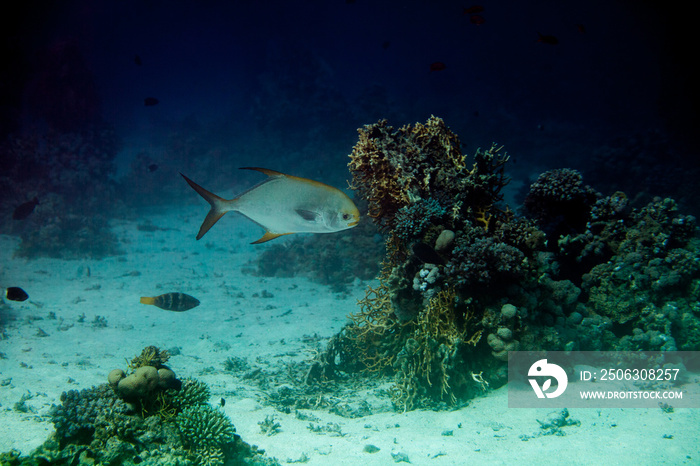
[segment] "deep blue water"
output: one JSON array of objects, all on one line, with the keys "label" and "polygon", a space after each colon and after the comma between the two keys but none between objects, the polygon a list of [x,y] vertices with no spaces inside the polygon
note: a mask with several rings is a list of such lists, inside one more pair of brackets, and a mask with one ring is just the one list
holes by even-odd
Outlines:
[{"label": "deep blue water", "polygon": [[[311,166],[324,168],[327,177],[343,179],[347,155],[356,139],[355,128],[386,117],[394,127],[425,120],[432,114],[442,117],[460,137],[467,153],[496,141],[505,145],[514,158],[513,173],[526,180],[544,168],[566,166],[595,172],[592,154],[601,146],[617,141],[618,146],[629,146],[629,138],[661,133],[661,139],[674,145],[675,162],[697,169],[693,155],[698,102],[688,52],[694,48],[688,16],[680,8],[662,7],[656,2],[481,2],[483,24],[474,24],[464,10],[474,4],[451,1],[221,1],[29,2],[5,15],[6,80],[3,89],[4,134],[62,121],[77,127],[98,119],[114,126],[123,143],[117,156],[119,175],[126,173],[135,154],[144,153],[158,165],[168,166],[168,135],[196,132],[208,142],[198,156],[219,158],[234,166],[260,165],[314,176]],[[540,34],[557,38],[557,45],[537,40]],[[158,99],[158,105],[143,105],[149,96]],[[430,71],[435,62],[444,63],[444,70]]]}]

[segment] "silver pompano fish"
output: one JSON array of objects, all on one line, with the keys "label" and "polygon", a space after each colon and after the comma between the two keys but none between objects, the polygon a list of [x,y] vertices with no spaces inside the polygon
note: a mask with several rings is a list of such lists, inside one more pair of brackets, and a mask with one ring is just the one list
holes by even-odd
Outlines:
[{"label": "silver pompano fish", "polygon": [[354,227],[359,223],[360,215],[358,209],[350,198],[340,190],[316,181],[288,175],[264,168],[246,167],[241,169],[255,170],[268,175],[267,179],[244,192],[234,199],[226,200],[206,190],[182,174],[187,183],[212,206],[205,219],[196,238],[198,241],[226,212],[233,211],[241,213],[265,229],[265,234],[252,244],[262,243],[290,233],[328,233],[340,231]]}]

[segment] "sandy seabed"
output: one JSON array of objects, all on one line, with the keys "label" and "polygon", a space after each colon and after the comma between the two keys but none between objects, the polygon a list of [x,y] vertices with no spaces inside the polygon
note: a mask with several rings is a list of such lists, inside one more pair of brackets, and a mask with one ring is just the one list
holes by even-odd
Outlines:
[{"label": "sandy seabed", "polygon": [[[21,286],[31,295],[27,302],[9,302],[0,347],[0,452],[16,448],[26,455],[42,443],[54,429],[48,412],[63,392],[104,383],[110,369],[122,368],[147,345],[180,350],[168,363],[179,377],[194,377],[210,385],[213,405],[225,398],[224,410],[245,442],[259,446],[282,463],[384,465],[407,460],[417,465],[510,464],[700,464],[700,409],[677,409],[671,413],[656,409],[570,409],[570,416],[581,423],[562,428],[563,435],[543,435],[537,420],[545,419],[552,409],[508,409],[507,387],[489,391],[460,409],[439,412],[419,410],[399,414],[389,408],[385,388],[370,387],[360,395],[376,414],[355,418],[342,417],[326,409],[302,410],[305,416],[281,412],[267,402],[268,392],[223,369],[228,357],[242,358],[264,371],[275,373],[291,363],[312,359],[314,351],[342,328],[368,283],[357,282],[343,295],[303,278],[262,278],[245,271],[249,264],[267,245],[250,245],[263,234],[259,227],[241,217],[227,216],[200,241],[194,239],[206,209],[190,207],[149,218],[153,232],[136,228],[145,222],[124,222],[113,225],[125,254],[101,260],[14,259],[18,238],[0,235],[0,287]],[[175,313],[138,303],[141,296],[155,296],[173,290],[197,296],[202,305],[187,312]],[[270,436],[262,431],[260,423],[269,418],[280,424],[279,432]],[[365,445],[375,445],[377,452],[365,452]],[[309,429],[310,424],[333,429]]]}]

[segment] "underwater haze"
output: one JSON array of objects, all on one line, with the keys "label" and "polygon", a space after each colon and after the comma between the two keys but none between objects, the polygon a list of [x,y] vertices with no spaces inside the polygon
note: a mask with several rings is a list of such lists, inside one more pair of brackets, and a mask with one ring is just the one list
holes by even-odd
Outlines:
[{"label": "underwater haze", "polygon": [[[700,457],[700,240],[697,229],[700,165],[698,72],[691,58],[698,46],[689,10],[647,1],[500,2],[323,0],[279,1],[30,1],[2,7],[0,94],[0,464],[218,465],[333,464],[536,464],[544,460],[556,464],[696,464]],[[643,373],[665,377],[622,380],[624,394],[682,392],[686,400],[662,399],[649,405],[613,404],[512,406],[514,358],[527,352],[566,358],[570,389],[593,383],[585,377],[609,354],[620,355],[613,368],[629,375],[624,358],[650,357]],[[540,388],[566,386],[552,375]]]}]

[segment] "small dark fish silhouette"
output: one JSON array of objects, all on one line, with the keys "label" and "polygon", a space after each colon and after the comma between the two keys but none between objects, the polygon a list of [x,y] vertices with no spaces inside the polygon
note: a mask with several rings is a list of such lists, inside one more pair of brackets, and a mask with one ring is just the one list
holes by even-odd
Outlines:
[{"label": "small dark fish silhouette", "polygon": [[158,104],[159,102],[160,101],[156,98],[152,97],[148,97],[144,99],[144,102],[145,106],[154,106]]},{"label": "small dark fish silhouette", "polygon": [[463,9],[463,15],[471,15],[483,12],[484,11],[484,7],[480,5],[473,5],[475,6],[468,7]]},{"label": "small dark fish silhouette", "polygon": [[147,168],[148,168],[149,172],[153,172],[157,170],[158,170],[159,166],[157,164],[153,163],[151,164],[149,164]]},{"label": "small dark fish silhouette", "polygon": [[141,297],[139,301],[143,304],[154,305],[162,309],[178,312],[186,311],[199,305],[200,301],[189,295],[177,292],[172,292],[153,297]]},{"label": "small dark fish silhouette", "polygon": [[470,22],[473,24],[477,25],[481,25],[485,23],[485,19],[480,15],[476,15],[476,14],[470,16]]},{"label": "small dark fish silhouette", "polygon": [[557,38],[555,36],[551,35],[542,35],[542,34],[538,32],[538,37],[537,42],[540,42],[546,44],[553,45],[557,45],[559,42]]},{"label": "small dark fish silhouette", "polygon": [[18,206],[14,211],[12,217],[15,220],[21,220],[25,219],[33,212],[35,208],[39,203],[38,197],[34,197],[31,201],[28,201]]},{"label": "small dark fish silhouette", "polygon": [[226,399],[222,398],[220,400],[220,406],[223,407],[225,406],[225,400]]},{"label": "small dark fish silhouette", "polygon": [[139,55],[135,55],[134,62],[136,65],[140,66],[142,65],[142,61]]},{"label": "small dark fish silhouette", "polygon": [[28,294],[21,288],[17,287],[10,287],[6,289],[6,299],[14,301],[24,301],[29,298]]},{"label": "small dark fish silhouette", "polygon": [[441,71],[445,69],[446,69],[446,65],[442,62],[435,62],[430,65],[430,70],[431,72],[436,71]]}]

